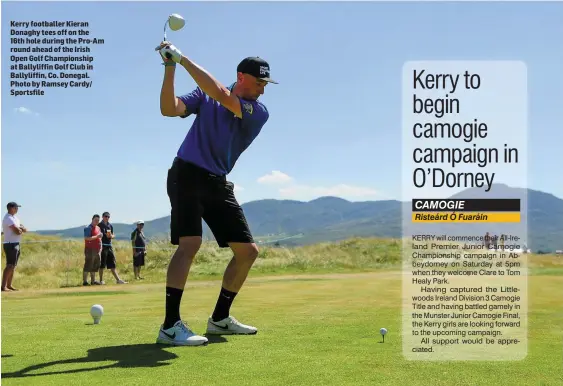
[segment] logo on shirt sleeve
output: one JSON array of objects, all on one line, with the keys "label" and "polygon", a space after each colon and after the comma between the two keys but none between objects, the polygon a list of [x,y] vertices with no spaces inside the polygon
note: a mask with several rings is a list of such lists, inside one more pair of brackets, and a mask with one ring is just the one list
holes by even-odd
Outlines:
[{"label": "logo on shirt sleeve", "polygon": [[244,103],[243,106],[244,110],[249,114],[252,114],[253,112],[253,107],[251,103]]}]

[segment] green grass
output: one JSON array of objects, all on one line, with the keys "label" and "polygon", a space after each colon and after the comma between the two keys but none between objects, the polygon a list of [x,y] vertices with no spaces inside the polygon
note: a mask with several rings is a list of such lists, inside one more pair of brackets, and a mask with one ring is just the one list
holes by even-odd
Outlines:
[{"label": "green grass", "polygon": [[[270,246],[259,246],[259,256],[253,267],[253,276],[268,275],[310,273],[359,272],[399,267],[401,258],[399,241],[391,239],[374,239],[352,239],[337,243],[326,243],[294,248],[286,248]],[[21,257],[15,274],[14,283],[15,288],[55,288],[80,286],[82,282],[82,269],[84,262],[83,242],[79,240],[64,240],[57,237],[26,235],[21,250]],[[192,280],[221,278],[227,265],[233,254],[229,248],[218,248],[214,242],[207,242],[202,245],[189,274]],[[167,266],[176,247],[167,242],[159,241],[150,243],[142,275],[147,283],[160,283],[166,275]],[[132,252],[130,243],[123,241],[114,241],[114,250],[117,261],[117,270],[120,276],[126,280],[133,280]],[[115,282],[110,272],[106,271],[103,278],[107,282]]]},{"label": "green grass", "polygon": [[[401,264],[401,242],[396,240],[356,239],[289,249],[262,246],[259,258],[232,309],[236,317],[259,328],[257,336],[217,338],[206,347],[162,347],[154,344],[164,310],[164,278],[172,247],[164,243],[150,252],[144,273],[148,280],[121,286],[63,288],[66,267],[73,283],[79,284],[82,259],[81,243],[52,239],[54,243],[25,244],[14,283],[22,291],[2,294],[2,383],[9,385],[31,384],[46,385],[89,385],[93,384],[148,385],[156,384],[179,385],[193,384],[276,385],[562,385],[563,327],[563,260],[560,256],[528,255],[528,300],[528,356],[519,362],[421,362],[405,360],[402,353],[401,276],[397,269]],[[220,286],[219,280],[230,257],[229,250],[206,243],[196,261],[182,303],[182,316],[198,333],[203,333],[206,321],[215,304]],[[116,244],[119,272],[128,279],[130,254],[127,243]],[[91,304],[103,304],[105,313],[101,325],[92,325],[88,312]],[[386,327],[390,332],[383,344],[378,333],[380,327]]]},{"label": "green grass", "polygon": [[[250,278],[235,303],[232,313],[243,321],[257,325],[261,329],[257,335],[217,338],[205,347],[162,347],[154,344],[163,311],[163,285],[142,285],[123,287],[123,293],[108,286],[108,292],[90,288],[49,290],[2,294],[2,383],[8,385],[34,384],[49,385],[71,384],[84,385],[95,383],[128,385],[153,384],[313,385],[329,384],[334,385],[561,385],[563,301],[560,292],[562,277],[530,277],[529,346],[527,359],[517,362],[445,362],[439,363],[408,361],[403,359],[401,341],[401,276],[395,272],[295,277]],[[182,306],[183,316],[197,332],[203,333],[206,320],[215,302],[220,282],[189,282]],[[105,314],[100,325],[92,325],[87,311],[94,302],[104,305]],[[384,344],[377,332],[381,326],[390,331]]]},{"label": "green grass", "polygon": [[[401,250],[403,246],[402,240],[373,238],[355,238],[337,242],[328,242],[305,246],[289,248],[266,245],[259,246],[260,253],[252,271],[252,276],[264,276],[309,273],[350,273],[400,269],[402,260]],[[15,275],[14,284],[17,288],[38,289],[80,286],[82,281],[83,251],[83,242],[79,240],[64,240],[59,238],[29,234],[25,236],[20,259]],[[233,257],[229,248],[219,249],[214,242],[205,242],[196,257],[190,273],[191,280],[207,280],[221,278],[228,261]],[[166,275],[166,269],[176,247],[164,241],[157,241],[150,244],[142,274],[146,283],[160,283]],[[528,266],[532,273],[540,275],[563,275],[563,257],[554,255],[528,255]],[[117,262],[117,270],[122,278],[129,281],[133,280],[132,254],[130,244],[124,241],[115,241],[114,246]],[[113,282],[113,277],[107,270],[103,278],[108,283]]]}]

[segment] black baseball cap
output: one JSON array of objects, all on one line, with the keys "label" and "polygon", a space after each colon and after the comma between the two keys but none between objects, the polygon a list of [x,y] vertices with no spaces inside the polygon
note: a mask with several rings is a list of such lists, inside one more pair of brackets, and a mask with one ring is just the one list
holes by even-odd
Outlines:
[{"label": "black baseball cap", "polygon": [[259,79],[266,81],[270,83],[278,84],[279,83],[270,78],[270,67],[268,63],[263,59],[259,57],[247,57],[241,61],[237,67],[237,72],[239,72],[251,75]]},{"label": "black baseball cap", "polygon": [[9,202],[7,205],[7,209],[13,208],[16,207],[21,207],[21,205],[20,205],[15,202]]}]

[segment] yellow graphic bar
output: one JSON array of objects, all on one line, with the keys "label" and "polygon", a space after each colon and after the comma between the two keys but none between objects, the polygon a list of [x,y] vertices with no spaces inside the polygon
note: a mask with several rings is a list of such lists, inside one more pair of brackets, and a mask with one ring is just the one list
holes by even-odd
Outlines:
[{"label": "yellow graphic bar", "polygon": [[419,212],[417,213],[412,213],[412,222],[442,223],[446,222],[451,223],[466,223],[470,222],[475,223],[491,222],[510,223],[521,222],[521,216],[519,212]]}]

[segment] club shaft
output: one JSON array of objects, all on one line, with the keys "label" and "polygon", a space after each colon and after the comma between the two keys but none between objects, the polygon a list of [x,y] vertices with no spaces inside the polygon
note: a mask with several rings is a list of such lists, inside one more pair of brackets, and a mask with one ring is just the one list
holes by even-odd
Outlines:
[{"label": "club shaft", "polygon": [[[164,26],[164,37],[163,41],[167,41],[166,31],[169,24],[169,19],[167,19]],[[167,59],[171,59],[171,55],[168,53],[165,55]]]}]

